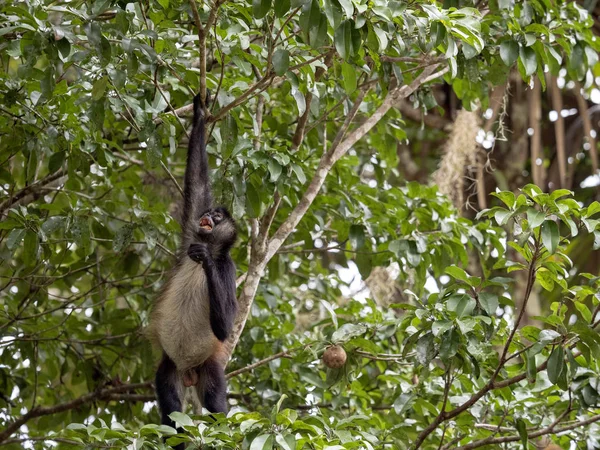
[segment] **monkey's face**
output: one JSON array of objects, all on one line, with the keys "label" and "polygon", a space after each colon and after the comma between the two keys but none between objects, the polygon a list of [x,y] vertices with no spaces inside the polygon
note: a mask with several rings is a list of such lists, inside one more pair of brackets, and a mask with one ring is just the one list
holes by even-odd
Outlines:
[{"label": "monkey's face", "polygon": [[225,243],[231,245],[234,243],[237,235],[235,223],[226,208],[218,207],[207,211],[200,217],[198,224],[198,233],[201,238],[221,244]]}]

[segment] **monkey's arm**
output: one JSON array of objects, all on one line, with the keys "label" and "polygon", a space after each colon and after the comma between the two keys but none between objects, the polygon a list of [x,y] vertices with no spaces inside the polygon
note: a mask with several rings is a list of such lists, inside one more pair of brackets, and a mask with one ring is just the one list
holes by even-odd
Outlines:
[{"label": "monkey's arm", "polygon": [[237,310],[235,279],[235,266],[229,257],[216,261],[211,256],[207,246],[202,244],[192,244],[188,250],[188,254],[192,260],[202,264],[206,275],[209,295],[210,315],[210,321],[213,332],[220,341],[225,341],[231,332],[236,314]]},{"label": "monkey's arm", "polygon": [[185,232],[189,228],[190,222],[197,220],[200,214],[211,207],[212,199],[208,172],[208,159],[206,150],[205,133],[205,125],[204,106],[199,94],[194,99],[194,115],[193,128],[191,133],[188,147],[187,162],[184,184],[184,202],[182,226]]},{"label": "monkey's arm", "polygon": [[237,310],[237,304],[235,296],[235,270],[233,264],[229,260],[219,264],[207,264],[205,270],[207,275],[210,304],[210,321],[213,332],[220,341],[225,341],[229,336],[232,330]]}]

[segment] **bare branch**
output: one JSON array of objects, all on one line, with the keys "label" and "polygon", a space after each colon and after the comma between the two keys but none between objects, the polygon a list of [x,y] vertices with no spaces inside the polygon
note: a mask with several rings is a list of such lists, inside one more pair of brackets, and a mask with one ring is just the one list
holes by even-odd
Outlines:
[{"label": "bare branch", "polygon": [[230,372],[226,375],[226,378],[229,379],[238,375],[252,370],[257,367],[261,366],[268,363],[273,360],[288,356],[290,351],[286,350],[272,355],[257,362],[249,365],[237,370]]},{"label": "bare branch", "polygon": [[225,0],[215,0],[205,27],[203,26],[199,15],[196,0],[188,0],[192,13],[197,30],[198,28],[199,50],[199,62],[200,76],[199,91],[204,102],[206,98],[206,44],[207,30],[209,30],[215,20],[218,8]]},{"label": "bare branch", "polygon": [[160,162],[161,166],[165,171],[178,190],[182,196],[182,198],[184,194],[183,190],[179,184],[174,176],[162,160]]},{"label": "bare branch", "polygon": [[397,57],[391,56],[383,55],[379,57],[381,61],[391,62],[410,63],[420,64],[427,63],[435,63],[435,64],[443,62],[447,58],[443,57],[430,57],[426,55],[423,57]]},{"label": "bare branch", "polygon": [[417,122],[421,122],[428,126],[432,128],[440,129],[444,129],[453,122],[443,117],[432,114],[425,114],[419,109],[415,109],[406,101],[399,101],[398,107],[402,115],[407,118],[413,121]]}]

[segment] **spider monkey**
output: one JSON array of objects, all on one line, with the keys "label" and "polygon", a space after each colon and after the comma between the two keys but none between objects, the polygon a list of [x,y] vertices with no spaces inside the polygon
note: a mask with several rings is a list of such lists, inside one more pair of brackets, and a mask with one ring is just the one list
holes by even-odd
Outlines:
[{"label": "spider monkey", "polygon": [[[223,343],[231,333],[237,307],[236,298],[235,267],[229,253],[236,240],[237,235],[235,221],[224,207],[213,207],[205,138],[205,127],[204,104],[199,94],[194,99],[194,119],[188,149],[184,186],[184,199],[182,219],[182,241],[173,270],[157,299],[151,314],[149,330],[150,338],[163,350],[163,357],[156,373],[156,391],[163,424],[175,426],[168,414],[182,409],[184,391],[186,387],[195,386],[199,400],[209,412],[227,412],[226,383],[224,372],[227,356]],[[175,448],[182,450],[185,446],[181,444]]]}]

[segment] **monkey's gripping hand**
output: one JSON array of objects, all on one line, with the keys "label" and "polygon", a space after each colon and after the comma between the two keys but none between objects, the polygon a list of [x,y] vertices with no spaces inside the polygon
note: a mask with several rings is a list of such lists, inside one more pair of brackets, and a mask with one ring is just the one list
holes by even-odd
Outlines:
[{"label": "monkey's gripping hand", "polygon": [[194,105],[194,124],[201,119],[204,119],[205,113],[204,108],[209,106],[211,101],[210,92],[207,88],[206,94],[206,98],[204,102],[202,101],[201,94],[196,94],[193,101]]},{"label": "monkey's gripping hand", "polygon": [[198,243],[194,244],[191,244],[188,249],[188,255],[191,259],[197,263],[200,263],[206,266],[211,265],[213,262],[212,256],[206,243]]}]

